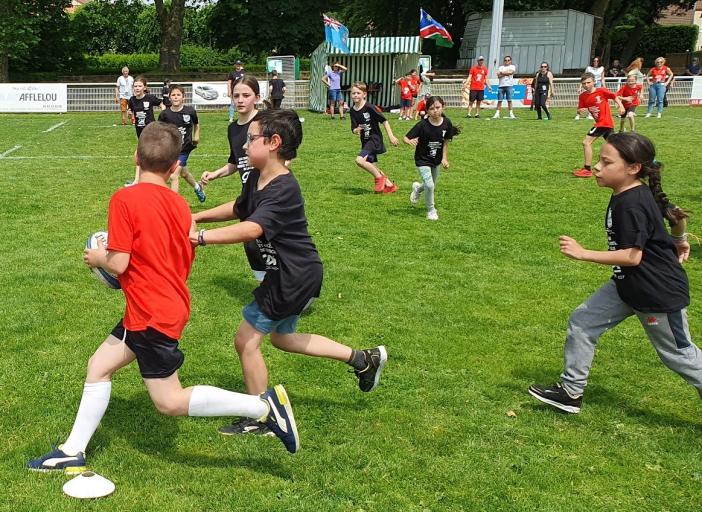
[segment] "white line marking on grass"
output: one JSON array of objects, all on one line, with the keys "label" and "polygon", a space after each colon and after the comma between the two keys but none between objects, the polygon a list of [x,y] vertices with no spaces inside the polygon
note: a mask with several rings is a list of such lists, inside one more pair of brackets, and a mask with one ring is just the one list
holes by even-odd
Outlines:
[{"label": "white line marking on grass", "polygon": [[52,131],[60,127],[65,124],[66,124],[66,121],[64,121],[52,126],[46,130],[44,130],[44,133],[47,133]]},{"label": "white line marking on grass", "polygon": [[0,159],[2,159],[4,158],[11,153],[21,148],[23,146],[19,145],[15,145],[14,147],[0,154]]},{"label": "white line marking on grass", "polygon": [[[57,155],[33,156],[12,156],[5,158],[9,160],[57,160],[115,160],[132,159],[134,154],[130,154],[128,155],[117,156],[103,155],[65,155],[61,156]],[[199,154],[198,157],[203,158],[227,158],[227,156],[223,154]],[[17,146],[5,153],[0,154],[0,158],[3,158],[5,154],[8,154],[13,151],[20,148],[22,146]]]}]

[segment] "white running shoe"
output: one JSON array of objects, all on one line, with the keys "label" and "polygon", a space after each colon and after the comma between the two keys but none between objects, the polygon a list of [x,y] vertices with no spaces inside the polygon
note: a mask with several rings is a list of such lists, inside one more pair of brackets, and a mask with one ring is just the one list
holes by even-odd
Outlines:
[{"label": "white running shoe", "polygon": [[652,114],[652,112],[651,114],[650,112],[646,114],[645,117],[646,118],[650,118]]},{"label": "white running shoe", "polygon": [[500,112],[498,111],[496,111],[493,117],[493,119],[499,119],[500,117]]},{"label": "white running shoe", "polygon": [[589,113],[587,119],[592,120],[594,119],[592,115],[590,114]]},{"label": "white running shoe", "polygon": [[509,113],[509,118],[512,119],[516,119],[516,117],[511,110]]},{"label": "white running shoe", "polygon": [[660,113],[659,114],[658,112],[657,117],[659,120],[662,116],[662,114]]},{"label": "white running shoe", "polygon": [[431,209],[427,214],[427,219],[435,221],[439,219],[437,210],[435,209]]},{"label": "white running shoe", "polygon": [[413,205],[418,203],[421,193],[420,187],[421,187],[420,183],[416,182],[412,182],[412,190],[410,196],[410,201]]},{"label": "white running shoe", "polygon": [[580,120],[580,115],[578,114],[577,113],[574,119],[574,120],[578,121],[576,120]]}]

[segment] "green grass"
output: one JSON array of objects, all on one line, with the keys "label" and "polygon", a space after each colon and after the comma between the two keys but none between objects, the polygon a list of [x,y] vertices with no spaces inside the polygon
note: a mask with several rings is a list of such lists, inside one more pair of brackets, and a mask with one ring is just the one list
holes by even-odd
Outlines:
[{"label": "green grass", "polygon": [[[464,131],[450,146],[451,169],[442,173],[437,190],[438,223],[427,222],[423,206],[411,207],[406,199],[417,175],[410,147],[390,148],[380,166],[401,188],[393,197],[373,195],[371,178],[353,165],[359,142],[345,123],[305,112],[305,139],[293,167],[305,195],[309,227],[325,265],[324,293],[298,327],[303,331],[322,333],[358,348],[385,343],[391,356],[380,387],[371,394],[360,393],[346,365],[283,353],[264,345],[271,381],[287,385],[298,419],[303,450],[291,457],[274,438],[224,438],[215,433],[223,419],[161,417],[151,405],[136,368],[127,368],[115,377],[111,405],[88,450],[90,468],[116,482],[116,494],[104,500],[78,504],[61,493],[64,475],[34,474],[22,469],[27,459],[48,451],[50,441],[67,436],[77,408],[87,359],[122,314],[123,296],[98,284],[80,261],[86,235],[105,226],[109,195],[132,177],[133,128],[112,127],[119,114],[0,115],[0,152],[23,146],[0,160],[2,232],[0,326],[0,452],[0,510],[311,510],[315,511],[534,510],[698,510],[702,499],[702,405],[696,391],[660,363],[637,322],[630,319],[602,338],[581,415],[557,414],[526,395],[528,384],[554,382],[560,373],[566,321],[570,312],[609,277],[609,268],[571,261],[558,254],[557,235],[569,234],[590,248],[606,248],[603,217],[610,192],[569,174],[582,160],[581,140],[591,123],[572,121],[572,110],[561,109],[551,123],[528,120],[534,113],[520,111],[518,121],[467,120],[459,110],[449,114]],[[231,340],[254,284],[240,246],[200,248],[190,281],[193,315],[181,341],[187,360],[180,373],[183,384],[207,383],[241,391],[243,383]],[[689,230],[701,233],[702,193],[699,152],[702,109],[669,108],[662,120],[639,118],[639,131],[654,138],[664,167],[664,188],[673,200],[693,213]],[[189,162],[195,175],[219,167],[228,159],[225,112],[201,114],[202,143]],[[702,334],[700,295],[702,284],[701,247],[695,246],[687,266],[693,302],[689,309],[692,334]],[[240,186],[234,177],[214,182],[208,189],[207,207],[235,198]],[[195,210],[202,208],[183,184],[182,193]],[[392,120],[399,138],[412,125]],[[43,131],[64,120],[66,124],[50,132]]]}]

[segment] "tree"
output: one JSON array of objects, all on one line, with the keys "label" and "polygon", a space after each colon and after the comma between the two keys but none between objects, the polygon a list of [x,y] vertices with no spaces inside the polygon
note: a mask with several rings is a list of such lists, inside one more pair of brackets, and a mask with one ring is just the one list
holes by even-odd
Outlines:
[{"label": "tree", "polygon": [[46,40],[60,33],[61,29],[66,25],[68,17],[64,9],[70,4],[70,0],[3,0],[0,4],[0,82],[7,82],[9,78],[9,69],[10,61],[20,61],[28,59],[34,50],[40,46],[42,39]]},{"label": "tree", "polygon": [[100,55],[106,53],[132,53],[136,50],[138,30],[134,29],[145,6],[138,0],[93,0],[79,9],[73,17],[72,22],[73,29],[79,39],[78,45],[83,52],[94,55]]},{"label": "tree", "polygon": [[161,42],[159,56],[159,66],[162,71],[169,72],[174,72],[180,70],[180,52],[183,34],[183,23],[185,12],[185,0],[172,0],[165,2],[162,0],[155,0],[157,14],[161,29]]}]

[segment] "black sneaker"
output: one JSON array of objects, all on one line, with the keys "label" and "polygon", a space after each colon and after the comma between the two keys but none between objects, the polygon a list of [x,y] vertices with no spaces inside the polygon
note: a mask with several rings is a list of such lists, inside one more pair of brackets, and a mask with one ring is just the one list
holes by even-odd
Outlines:
[{"label": "black sneaker", "polygon": [[218,432],[223,435],[236,435],[249,434],[265,436],[276,436],[265,424],[250,418],[241,418],[240,420],[236,421],[229,425],[219,428]]},{"label": "black sneaker", "polygon": [[560,382],[550,387],[542,387],[533,385],[528,388],[529,394],[538,400],[565,412],[574,414],[579,413],[582,401],[582,395],[574,396],[570,395],[562,386]]},{"label": "black sneaker", "polygon": [[382,370],[387,361],[387,353],[385,347],[381,345],[375,348],[363,350],[367,366],[362,370],[354,370],[355,375],[359,378],[359,389],[364,392],[369,392],[376,388],[379,381]]}]

